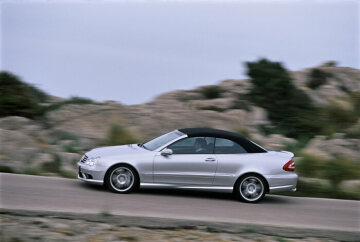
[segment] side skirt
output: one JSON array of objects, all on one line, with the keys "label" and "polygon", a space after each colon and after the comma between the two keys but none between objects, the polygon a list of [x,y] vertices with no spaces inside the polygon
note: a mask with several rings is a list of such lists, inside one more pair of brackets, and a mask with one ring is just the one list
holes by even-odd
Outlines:
[{"label": "side skirt", "polygon": [[171,189],[175,189],[194,190],[213,191],[221,192],[230,193],[233,191],[233,187],[219,186],[209,186],[189,185],[175,184],[155,183],[141,183],[140,186],[141,188],[145,188]]}]

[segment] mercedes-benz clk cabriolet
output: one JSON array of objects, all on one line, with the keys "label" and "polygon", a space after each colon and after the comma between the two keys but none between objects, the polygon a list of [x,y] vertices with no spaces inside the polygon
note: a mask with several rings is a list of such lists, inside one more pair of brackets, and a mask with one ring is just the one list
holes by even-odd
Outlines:
[{"label": "mercedes-benz clk cabriolet", "polygon": [[159,187],[212,190],[233,192],[238,199],[247,202],[258,202],[268,193],[273,193],[285,191],[295,191],[298,177],[295,171],[295,163],[293,159],[293,153],[285,151],[276,151],[268,150],[238,134],[221,130],[206,128],[188,128],[175,130],[144,143],[97,148],[86,153],[78,163],[78,178],[88,183],[103,184],[111,191],[119,193],[128,193],[136,190],[141,187]]}]

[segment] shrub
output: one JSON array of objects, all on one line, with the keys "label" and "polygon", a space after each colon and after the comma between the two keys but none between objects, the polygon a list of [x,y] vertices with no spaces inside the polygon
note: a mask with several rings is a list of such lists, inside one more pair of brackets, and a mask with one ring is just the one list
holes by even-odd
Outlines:
[{"label": "shrub", "polygon": [[286,192],[283,194],[290,196],[314,197],[330,198],[347,199],[359,200],[360,198],[360,190],[356,190],[351,192],[347,192],[337,189],[335,189],[331,186],[318,182],[308,181],[304,181],[300,179],[297,184],[297,190],[294,194],[294,192]]},{"label": "shrub", "polygon": [[236,134],[237,133],[249,139],[253,139],[251,137],[251,133],[249,132],[250,131],[244,128],[240,128],[236,130]]},{"label": "shrub", "polygon": [[330,74],[320,69],[315,68],[313,69],[312,69],[308,75],[308,80],[306,84],[309,88],[314,89],[316,89],[323,85],[327,83],[327,78],[330,77]]},{"label": "shrub", "polygon": [[247,99],[245,95],[241,94],[240,93],[230,106],[229,109],[240,109],[248,111],[250,111],[250,107],[249,102],[245,99]]},{"label": "shrub", "polygon": [[298,138],[303,136],[308,137],[320,132],[322,126],[321,122],[315,122],[313,117],[317,115],[318,110],[314,106],[306,93],[299,89],[294,85],[290,76],[286,69],[278,62],[272,62],[266,59],[261,59],[256,62],[247,62],[247,73],[253,85],[249,93],[249,99],[253,101],[254,103],[267,110],[269,119],[271,120],[273,125],[280,131],[280,133],[290,137]]},{"label": "shrub", "polygon": [[23,173],[25,174],[32,175],[41,175],[43,173],[42,169],[36,168],[26,168]]},{"label": "shrub", "polygon": [[326,179],[331,183],[334,188],[337,188],[340,183],[345,180],[354,179],[359,179],[360,177],[360,165],[349,161],[345,159],[335,159],[325,162],[324,164],[321,171],[321,176]]},{"label": "shrub", "polygon": [[42,166],[42,170],[46,172],[56,173],[60,173],[61,167],[61,161],[60,157],[56,154],[54,154],[53,157],[53,161],[45,163]]},{"label": "shrub", "polygon": [[334,197],[333,192],[334,192],[329,185],[321,183],[318,181],[306,181],[299,179],[297,183],[297,190],[295,193],[291,192],[287,192],[284,194],[291,196],[318,197],[325,197],[329,198],[330,197]]},{"label": "shrub", "polygon": [[296,161],[296,165],[295,166],[296,172],[305,177],[319,177],[320,175],[321,170],[325,161],[321,159],[314,155],[306,154],[298,161]]},{"label": "shrub", "polygon": [[295,154],[295,156],[301,155],[300,154],[301,152],[308,143],[310,139],[309,137],[299,138],[296,142],[286,143],[284,149],[285,150],[290,151]]},{"label": "shrub", "polygon": [[72,97],[68,100],[62,101],[61,102],[57,102],[48,106],[43,107],[42,112],[42,114],[59,109],[64,106],[66,105],[75,104],[81,105],[92,104],[99,104],[88,98],[76,97]]},{"label": "shrub", "polygon": [[202,110],[210,110],[218,112],[222,112],[226,111],[226,109],[219,107],[211,105],[207,106],[202,106],[197,108],[197,109]]},{"label": "shrub", "polygon": [[358,122],[358,123],[351,127],[346,130],[345,133],[346,137],[349,138],[360,139],[360,122]]},{"label": "shrub", "polygon": [[76,97],[71,97],[70,99],[65,101],[67,105],[68,104],[92,104],[96,103],[92,100],[88,98],[78,97],[74,96]]},{"label": "shrub", "polygon": [[63,145],[63,147],[62,147],[65,152],[72,153],[76,153],[80,152],[73,146],[75,145],[73,141],[72,143]]},{"label": "shrub", "polygon": [[73,134],[66,132],[62,131],[60,131],[56,134],[59,140],[69,140],[76,141],[80,138],[79,137]]},{"label": "shrub", "polygon": [[282,242],[287,242],[290,241],[282,237],[277,237],[276,236],[275,241]]},{"label": "shrub", "polygon": [[0,172],[5,173],[15,173],[15,172],[11,167],[4,165],[0,165]]},{"label": "shrub", "polygon": [[215,86],[207,86],[200,89],[200,93],[207,99],[213,99],[221,97],[221,95],[223,92],[222,88],[218,86],[214,85]]},{"label": "shrub", "polygon": [[355,111],[350,108],[343,107],[343,106],[337,103],[333,102],[326,107],[324,109],[325,116],[327,120],[328,124],[333,126],[335,130],[340,130],[344,128],[348,127],[356,122],[358,118]]},{"label": "shrub", "polygon": [[108,130],[106,138],[106,145],[111,145],[109,146],[117,145],[121,145],[128,144],[137,143],[138,141],[134,135],[129,131],[125,129],[122,125],[116,123],[112,123],[114,124],[111,124]]},{"label": "shrub", "polygon": [[358,116],[360,116],[360,91],[356,91],[358,92],[352,92],[350,95],[351,102],[354,108],[354,109]]},{"label": "shrub", "polygon": [[99,212],[99,215],[105,217],[107,217],[112,216],[111,212],[106,208],[105,208]]},{"label": "shrub", "polygon": [[39,103],[43,102],[47,99],[47,95],[45,93],[34,87],[21,81],[18,77],[8,72],[0,72],[0,111],[0,117],[11,116],[20,116],[30,118],[34,118],[40,114],[41,110]]},{"label": "shrub", "polygon": [[59,175],[65,178],[76,179],[77,177],[77,173],[75,172],[65,171],[61,171],[60,170]]},{"label": "shrub", "polygon": [[334,67],[338,66],[338,62],[333,60],[329,60],[331,61],[327,61],[322,64],[322,66],[327,67]]},{"label": "shrub", "polygon": [[326,179],[335,187],[344,180],[353,179],[360,179],[360,167],[359,163],[352,162],[346,159],[342,159],[340,158],[328,160],[321,159],[314,155],[305,154],[300,160],[296,162],[296,171],[301,175],[305,177],[322,178]]}]

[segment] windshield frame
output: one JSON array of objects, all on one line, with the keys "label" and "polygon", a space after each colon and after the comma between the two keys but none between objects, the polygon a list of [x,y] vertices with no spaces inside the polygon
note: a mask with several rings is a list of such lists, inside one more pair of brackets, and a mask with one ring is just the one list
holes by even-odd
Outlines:
[{"label": "windshield frame", "polygon": [[[165,148],[169,145],[176,141],[185,137],[187,137],[187,135],[183,133],[178,130],[173,130],[175,131],[172,131],[157,137],[143,144],[143,147],[148,150],[151,151],[160,151]],[[153,150],[146,146],[146,144],[160,137],[171,133],[175,133],[178,134],[178,137],[175,138],[160,146]]]}]

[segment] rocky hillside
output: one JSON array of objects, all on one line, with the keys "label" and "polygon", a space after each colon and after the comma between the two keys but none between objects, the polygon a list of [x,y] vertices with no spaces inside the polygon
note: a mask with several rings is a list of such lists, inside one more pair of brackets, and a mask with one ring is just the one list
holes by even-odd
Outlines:
[{"label": "rocky hillside", "polygon": [[[354,161],[360,157],[360,142],[359,138],[360,120],[357,115],[357,121],[352,123],[346,134],[333,132],[327,135],[313,137],[308,140],[304,141],[286,137],[278,133],[266,131],[266,127],[275,126],[269,121],[267,111],[251,102],[247,96],[252,85],[251,80],[224,80],[217,85],[196,88],[192,90],[179,90],[164,94],[145,104],[128,106],[112,101],[101,103],[75,104],[59,98],[52,98],[50,102],[42,105],[53,105],[57,103],[63,103],[55,108],[49,110],[40,118],[31,119],[17,116],[8,116],[0,119],[0,132],[1,144],[0,149],[1,169],[5,171],[22,172],[35,174],[44,173],[74,176],[74,166],[84,152],[94,147],[108,144],[107,139],[112,126],[117,125],[122,127],[126,132],[139,141],[144,141],[174,129],[185,127],[210,127],[239,132],[271,149],[292,149],[297,152],[303,151],[321,156],[325,159],[330,159],[340,155]],[[353,96],[360,94],[360,70],[328,64],[314,68],[307,69],[290,73],[296,86],[308,94],[316,106],[324,107],[335,104],[346,110],[350,109],[358,112],[359,107],[353,104]]]}]

